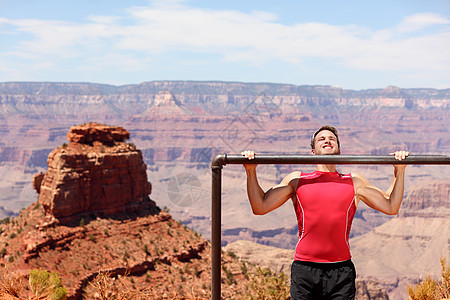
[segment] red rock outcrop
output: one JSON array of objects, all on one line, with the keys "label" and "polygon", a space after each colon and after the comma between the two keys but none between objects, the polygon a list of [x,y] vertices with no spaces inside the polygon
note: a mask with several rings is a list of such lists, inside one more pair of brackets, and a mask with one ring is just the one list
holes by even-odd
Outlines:
[{"label": "red rock outcrop", "polygon": [[123,142],[128,139],[130,135],[128,131],[121,127],[117,126],[112,126],[104,125],[96,123],[88,123],[79,126],[75,126],[71,127],[70,131],[67,135],[67,138],[70,142],[86,144],[90,144],[96,141],[100,142],[103,144],[112,144],[115,142]]},{"label": "red rock outcrop", "polygon": [[43,172],[38,173],[40,174],[35,174],[33,177],[32,183],[33,187],[39,195],[40,192],[40,188],[44,179],[45,175]]},{"label": "red rock outcrop", "polygon": [[36,176],[35,187],[39,194],[39,202],[44,208],[47,214],[64,223],[74,219],[81,215],[93,214],[101,216],[127,212],[138,211],[139,207],[150,203],[148,196],[151,192],[151,184],[147,181],[146,166],[143,160],[141,151],[131,144],[125,143],[130,133],[122,127],[111,126],[95,123],[88,123],[80,126],[73,126],[67,136],[70,142],[53,150],[48,157],[48,169],[43,178],[41,185],[37,184],[39,176]]}]

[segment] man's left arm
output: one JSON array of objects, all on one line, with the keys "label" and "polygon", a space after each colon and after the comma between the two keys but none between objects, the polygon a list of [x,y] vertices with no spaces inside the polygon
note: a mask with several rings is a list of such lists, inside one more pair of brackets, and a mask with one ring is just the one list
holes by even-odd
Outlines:
[{"label": "man's left arm", "polygon": [[[385,192],[378,188],[371,185],[365,178],[358,174],[352,174],[353,176],[355,187],[355,196],[357,201],[361,200],[362,201],[372,208],[389,215],[394,215],[398,213],[402,202],[404,191],[404,182],[406,165],[394,165],[394,175],[392,183],[389,189]],[[409,152],[403,151],[398,151],[394,153],[396,159],[401,161],[409,155]]]}]

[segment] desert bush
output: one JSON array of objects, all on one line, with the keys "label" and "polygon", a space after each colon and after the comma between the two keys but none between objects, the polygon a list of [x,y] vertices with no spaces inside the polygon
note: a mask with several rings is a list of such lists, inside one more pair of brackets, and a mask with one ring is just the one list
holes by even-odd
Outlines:
[{"label": "desert bush", "polygon": [[37,270],[35,269],[30,271],[29,278],[29,283],[31,290],[37,300],[38,299],[59,300],[66,299],[67,295],[67,291],[62,285],[61,280],[57,272],[50,272],[43,270]]},{"label": "desert bush", "polygon": [[[67,290],[62,286],[61,281],[57,273],[40,270],[31,270],[29,276],[29,285],[33,295],[29,300],[62,300],[67,298]],[[23,277],[19,274],[15,272],[9,272],[5,267],[0,270],[0,299],[25,299],[23,298],[19,298],[19,294],[23,288]]]},{"label": "desert bush", "polygon": [[10,272],[4,267],[3,266],[0,270],[0,297],[1,299],[8,298],[14,299],[14,297],[18,297],[18,295],[22,288],[22,281],[21,277],[18,273],[14,272]]},{"label": "desert bush", "polygon": [[237,255],[233,252],[232,251],[228,251],[227,254],[231,257],[235,259],[238,259]]},{"label": "desert bush", "polygon": [[140,300],[149,299],[148,291],[137,291],[133,289],[130,283],[126,280],[126,276],[118,276],[116,280],[111,280],[111,274],[107,273],[99,273],[92,282],[89,283],[96,293],[95,298],[103,300]]},{"label": "desert bush", "polygon": [[408,295],[410,300],[433,300],[450,299],[450,264],[447,264],[446,258],[441,258],[441,272],[442,280],[440,281],[434,279],[430,276],[428,276],[418,284],[414,286],[408,286]]},{"label": "desert bush", "polygon": [[255,273],[250,276],[251,280],[250,284],[247,291],[243,297],[243,299],[264,299],[271,300],[290,299],[290,289],[288,277],[282,272],[280,273],[276,273],[272,272],[269,268],[262,268],[258,267]]},{"label": "desert bush", "polygon": [[8,217],[5,218],[0,220],[0,224],[9,224],[10,222],[10,218]]},{"label": "desert bush", "polygon": [[230,285],[236,284],[236,278],[235,280],[234,275],[232,271],[225,267],[227,266],[223,265],[222,266],[222,270],[225,272],[227,280],[227,284]]}]

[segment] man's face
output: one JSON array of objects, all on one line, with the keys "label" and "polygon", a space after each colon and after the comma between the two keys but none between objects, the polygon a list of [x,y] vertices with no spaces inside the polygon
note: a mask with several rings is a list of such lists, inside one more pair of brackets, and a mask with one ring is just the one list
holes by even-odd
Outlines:
[{"label": "man's face", "polygon": [[312,153],[315,155],[331,155],[340,154],[340,149],[339,149],[336,136],[331,131],[327,130],[322,130],[317,134],[315,138],[314,149],[312,149]]}]

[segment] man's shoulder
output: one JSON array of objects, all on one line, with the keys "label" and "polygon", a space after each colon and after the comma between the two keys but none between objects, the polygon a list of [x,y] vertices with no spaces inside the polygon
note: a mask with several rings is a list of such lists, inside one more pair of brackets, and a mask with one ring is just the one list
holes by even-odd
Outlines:
[{"label": "man's shoulder", "polygon": [[353,180],[355,186],[358,187],[367,186],[369,183],[367,179],[360,174],[356,173],[350,173],[351,176]]},{"label": "man's shoulder", "polygon": [[354,179],[365,179],[361,174],[357,173],[349,173],[350,176]]},{"label": "man's shoulder", "polygon": [[302,172],[298,171],[295,171],[290,173],[282,180],[282,184],[288,185],[286,184],[291,184],[296,181],[301,177]]},{"label": "man's shoulder", "polygon": [[285,177],[297,178],[301,176],[302,172],[300,171],[295,171],[290,173]]}]

